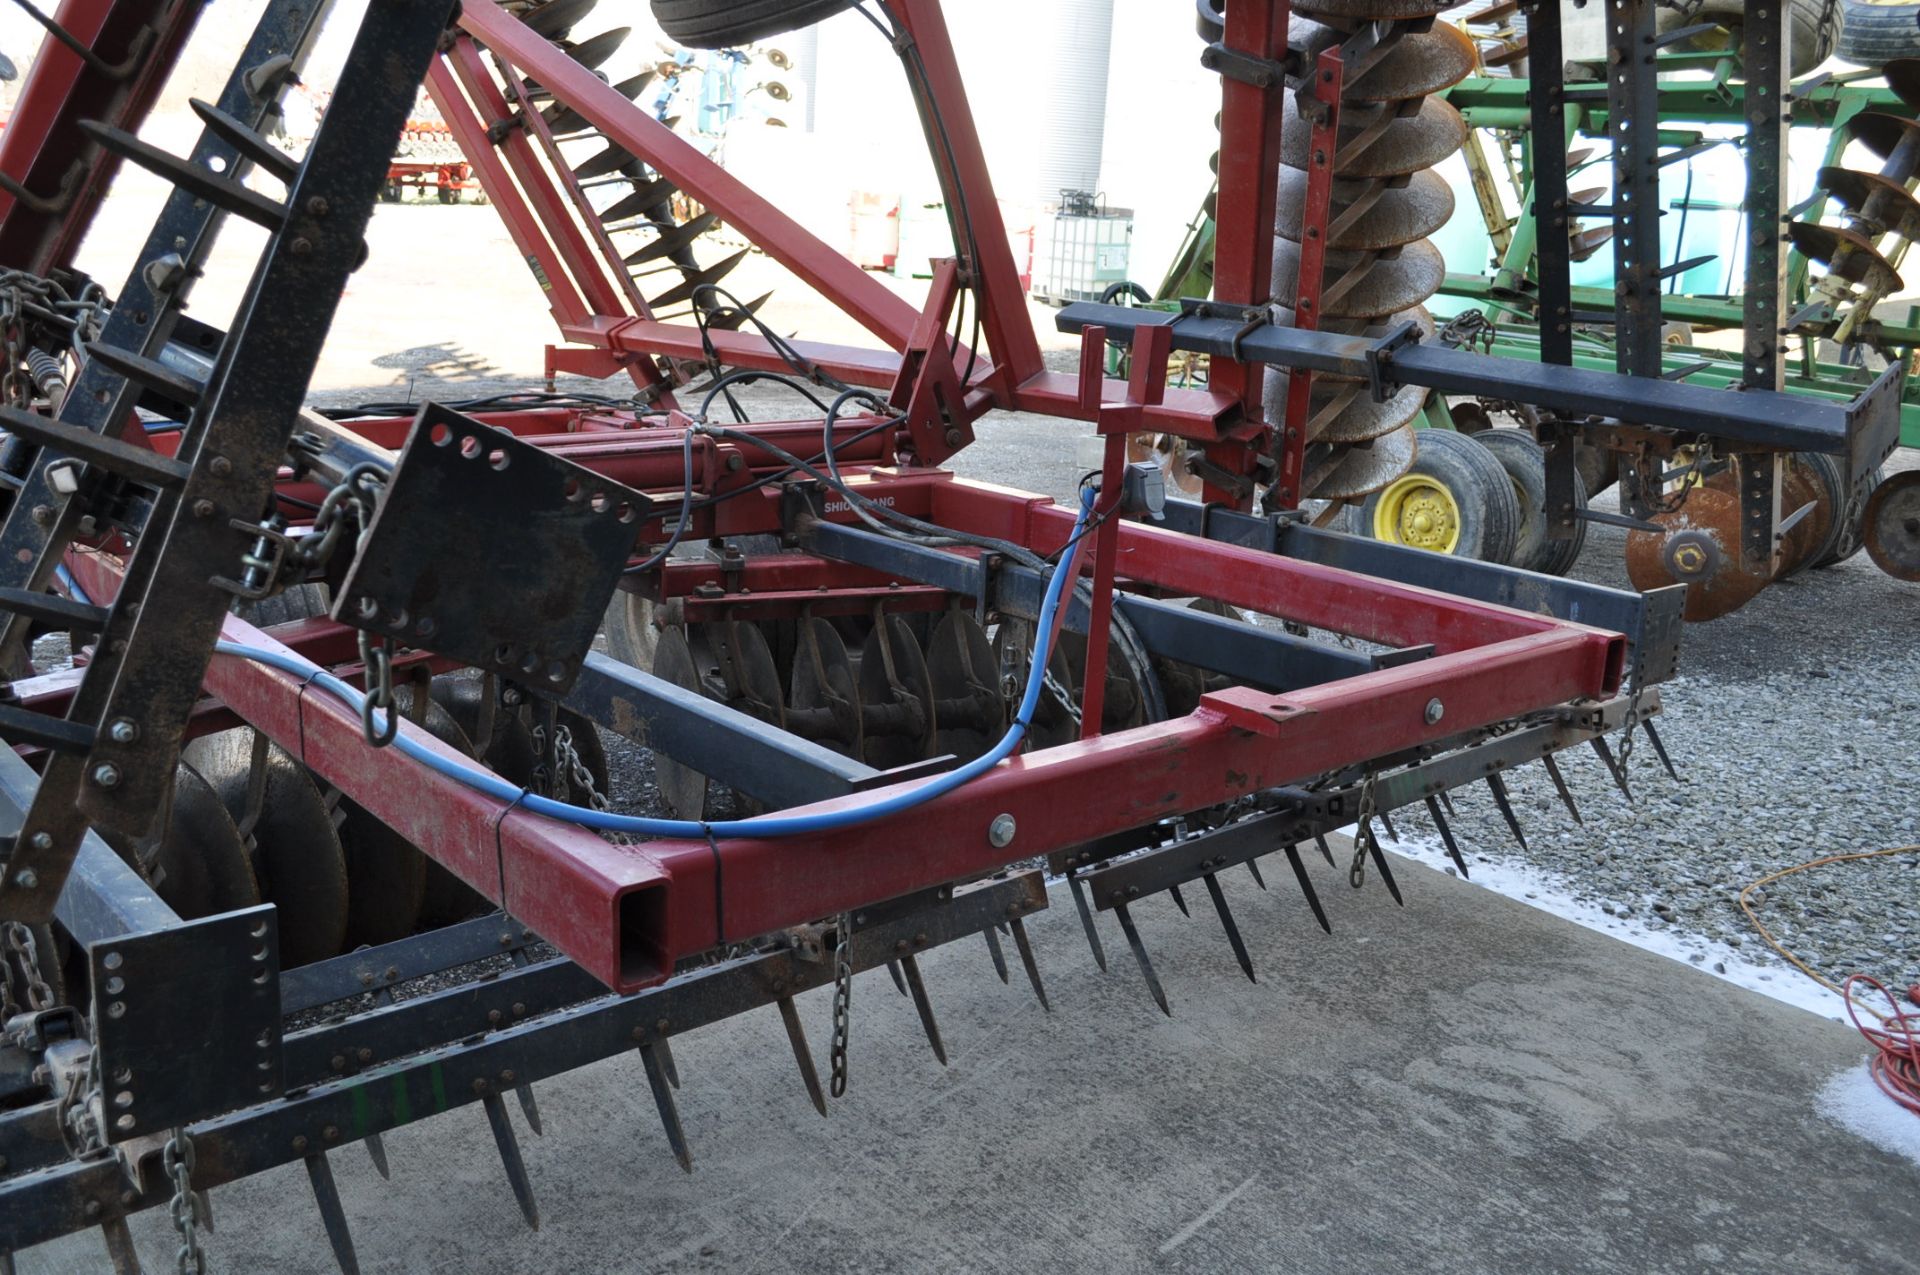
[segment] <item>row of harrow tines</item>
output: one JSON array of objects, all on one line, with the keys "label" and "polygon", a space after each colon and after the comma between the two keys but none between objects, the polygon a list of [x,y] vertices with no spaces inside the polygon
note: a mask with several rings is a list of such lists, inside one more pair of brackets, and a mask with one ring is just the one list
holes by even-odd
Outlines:
[{"label": "row of harrow tines", "polygon": [[[704,264],[696,246],[722,223],[719,215],[698,205],[644,160],[604,134],[578,110],[555,99],[553,91],[496,58],[496,71],[506,83],[507,98],[520,106],[495,129],[523,128],[545,144],[555,168],[579,198],[582,214],[609,247],[632,283],[628,294],[644,317],[664,320],[693,317],[706,329],[731,330],[740,327],[765,305],[771,293],[741,304],[724,297],[716,287],[747,258],[752,248],[743,246]],[[672,61],[651,65],[615,82],[600,68],[618,59],[632,29],[618,26],[583,38],[575,30],[593,11],[599,0],[549,0],[533,5],[507,4],[526,25],[631,101],[639,101],[663,74],[678,71]],[[658,121],[669,132],[675,131],[682,119],[670,113]]]}]

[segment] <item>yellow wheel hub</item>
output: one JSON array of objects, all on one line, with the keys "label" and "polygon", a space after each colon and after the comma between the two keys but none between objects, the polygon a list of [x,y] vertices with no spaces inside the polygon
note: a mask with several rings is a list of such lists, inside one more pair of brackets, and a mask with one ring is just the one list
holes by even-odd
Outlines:
[{"label": "yellow wheel hub", "polygon": [[1373,534],[1375,539],[1441,553],[1452,553],[1460,539],[1461,521],[1459,504],[1445,483],[1430,475],[1409,472],[1390,484],[1382,492],[1373,513]]}]

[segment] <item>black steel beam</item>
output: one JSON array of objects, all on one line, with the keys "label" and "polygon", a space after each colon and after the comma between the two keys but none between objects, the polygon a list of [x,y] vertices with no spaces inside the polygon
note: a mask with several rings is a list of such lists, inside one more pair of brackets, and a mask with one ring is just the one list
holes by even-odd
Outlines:
[{"label": "black steel beam", "polygon": [[780,809],[852,793],[881,772],[732,708],[599,653],[589,653],[571,690],[556,701],[610,730]]},{"label": "black steel beam", "polygon": [[1525,403],[1579,419],[1600,412],[1634,424],[1710,436],[1744,446],[1851,456],[1862,473],[1887,455],[1898,440],[1902,363],[1892,365],[1852,403],[1837,403],[1763,389],[1737,393],[1650,376],[1643,377],[1507,359],[1415,340],[1388,350],[1369,338],[1266,324],[1247,332],[1237,320],[1160,313],[1094,303],[1076,303],[1061,310],[1056,326],[1072,333],[1094,325],[1106,327],[1112,340],[1125,343],[1142,324],[1171,324],[1173,349],[1224,355],[1237,348],[1243,358],[1273,365],[1382,381],[1383,386],[1408,385]]},{"label": "black steel beam", "polygon": [[[1374,656],[1136,595],[1117,593],[1115,605],[1152,654],[1190,664],[1262,689],[1281,691],[1317,685],[1373,671],[1380,663]],[[1026,619],[1037,618],[1047,579],[1033,568],[1003,563],[983,586],[978,560],[888,537],[863,528],[813,521],[798,528],[798,539],[812,552],[908,579],[953,589],[972,597],[985,587],[991,609]],[[1067,604],[1063,624],[1069,631],[1085,634],[1090,620],[1086,600],[1077,596]]]},{"label": "black steel beam", "polygon": [[1572,364],[1571,220],[1567,176],[1567,133],[1560,0],[1537,0],[1526,8],[1529,80],[1528,101],[1532,140],[1531,145],[1533,208],[1537,229],[1535,269],[1542,362],[1561,365]]},{"label": "black steel beam", "polygon": [[1640,594],[1479,561],[1431,553],[1351,535],[1313,528],[1284,517],[1265,518],[1177,499],[1166,503],[1164,525],[1182,532],[1326,566],[1581,623],[1623,634],[1629,641],[1628,668],[1642,686],[1671,678],[1676,664],[1685,586],[1674,586]]}]

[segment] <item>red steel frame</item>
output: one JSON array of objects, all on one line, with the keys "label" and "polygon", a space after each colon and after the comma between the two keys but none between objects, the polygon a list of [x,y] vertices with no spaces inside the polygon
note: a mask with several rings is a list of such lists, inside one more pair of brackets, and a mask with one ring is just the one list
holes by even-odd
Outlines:
[{"label": "red steel frame", "polygon": [[[985,873],[1022,859],[1440,740],[1565,702],[1609,696],[1619,688],[1626,641],[1617,634],[1115,519],[1102,522],[1091,555],[1102,617],[1113,585],[1215,600],[1396,647],[1431,646],[1431,658],[1283,695],[1239,687],[1208,694],[1190,715],[1012,758],[976,781],[910,812],[815,839],[609,843],[584,829],[539,818],[364,744],[358,715],[293,675],[242,658],[215,657],[205,679],[208,692],[615,990],[632,991],[668,978],[678,959],[870,902]],[[655,322],[616,277],[609,244],[574,221],[581,192],[552,182],[553,139],[537,124],[532,141],[508,129],[496,154],[486,130],[511,108],[473,38],[521,77],[529,75],[835,301],[887,345],[879,351],[800,347],[841,377],[891,389],[902,405],[935,391],[965,394],[968,418],[999,406],[1095,420],[1109,441],[1104,501],[1118,499],[1121,440],[1135,429],[1172,429],[1229,457],[1265,454],[1257,368],[1216,363],[1216,388],[1203,394],[1165,389],[1165,329],[1141,331],[1130,385],[1101,375],[1104,334],[1089,333],[1079,376],[1042,369],[997,216],[978,219],[979,260],[943,268],[933,303],[920,315],[503,11],[475,3],[433,74],[432,90],[521,249],[547,280],[556,321],[603,366],[670,397],[660,357],[699,357],[695,329]],[[905,513],[1052,554],[1065,546],[1074,518],[1051,500],[896,463],[895,449],[934,450],[910,423],[843,455],[849,482]],[[1221,205],[1223,299],[1255,303],[1267,295],[1281,92],[1228,83]],[[500,414],[489,421],[625,483],[671,497],[680,494],[684,416],[554,411]],[[952,179],[975,210],[995,205],[937,0],[895,0],[953,144]],[[701,493],[753,489],[695,517],[694,536],[779,530],[780,496],[756,485],[772,466],[752,447],[700,436],[695,484]],[[772,588],[754,606],[869,597],[893,582],[861,568],[798,555],[747,563],[748,578]],[[960,388],[964,365],[936,336],[965,272],[975,290],[992,354]],[[350,629],[308,619],[267,634],[231,619],[227,638],[258,647],[284,636],[329,665],[349,663]],[[1282,53],[1288,5],[1272,0],[1231,7],[1227,44],[1266,57]],[[115,593],[118,562],[105,550],[69,555],[80,582],[96,598]],[[759,336],[715,333],[724,358],[750,368],[786,366]],[[676,562],[631,587],[684,598],[709,568]],[[819,422],[743,426],[794,450],[810,450]],[[384,447],[400,443],[406,421],[365,421],[356,428]],[[996,846],[986,830],[1000,815],[1012,816],[1016,835]],[[884,789],[807,807],[823,811],[873,801]],[[920,589],[888,591],[927,606],[944,595]],[[403,721],[425,747],[448,751]],[[842,421],[850,434],[873,420]]]}]

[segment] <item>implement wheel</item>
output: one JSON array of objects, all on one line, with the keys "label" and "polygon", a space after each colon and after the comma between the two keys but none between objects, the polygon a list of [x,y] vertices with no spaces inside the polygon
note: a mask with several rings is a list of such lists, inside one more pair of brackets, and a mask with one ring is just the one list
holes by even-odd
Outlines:
[{"label": "implement wheel", "polygon": [[653,14],[668,37],[681,45],[694,48],[723,48],[739,46],[819,22],[851,7],[854,0],[652,0]]},{"label": "implement wheel", "polygon": [[1360,534],[1393,544],[1502,564],[1512,561],[1520,534],[1520,507],[1511,482],[1495,455],[1471,438],[1438,428],[1418,431],[1418,449],[1412,468],[1365,498],[1354,521]]}]

